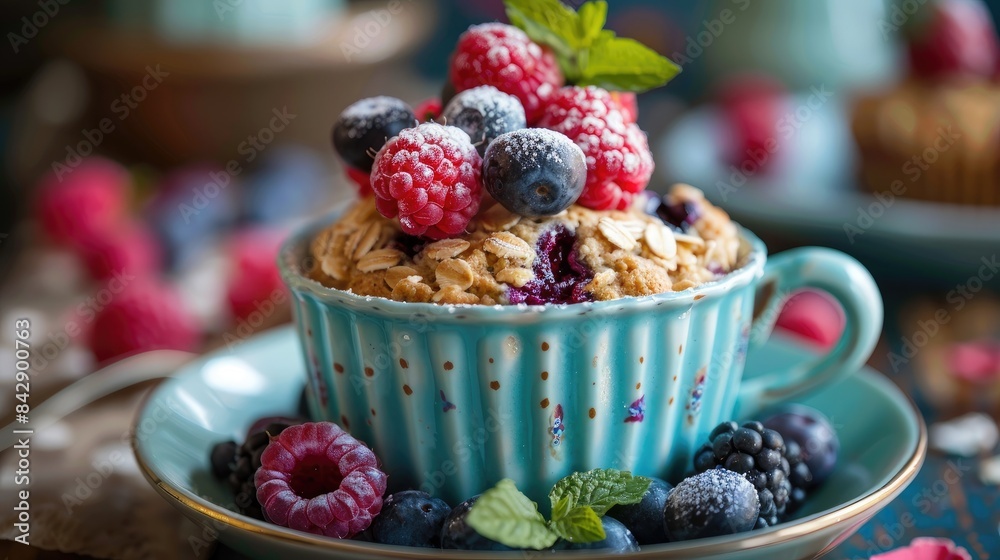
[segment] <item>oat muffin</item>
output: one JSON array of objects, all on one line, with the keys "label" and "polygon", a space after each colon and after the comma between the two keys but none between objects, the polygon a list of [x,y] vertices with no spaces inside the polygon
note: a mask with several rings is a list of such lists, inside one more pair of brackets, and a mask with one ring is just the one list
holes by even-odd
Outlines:
[{"label": "oat muffin", "polygon": [[743,256],[736,226],[724,211],[712,205],[697,188],[677,184],[664,198],[641,197],[627,210],[592,210],[575,204],[556,216],[530,218],[511,213],[499,204],[486,205],[469,224],[465,236],[435,241],[404,235],[397,221],[380,215],[372,198],[362,199],[314,239],[310,249],[313,265],[308,275],[325,286],[405,302],[432,302],[446,304],[515,304],[574,303],[685,290],[716,279],[739,266]]}]

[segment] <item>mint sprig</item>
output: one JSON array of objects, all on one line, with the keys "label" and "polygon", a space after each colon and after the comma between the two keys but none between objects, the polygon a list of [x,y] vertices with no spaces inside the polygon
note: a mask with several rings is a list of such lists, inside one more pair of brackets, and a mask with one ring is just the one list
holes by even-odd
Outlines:
[{"label": "mint sprig", "polygon": [[568,501],[565,507],[569,510],[579,506],[588,506],[602,517],[612,506],[638,503],[649,488],[651,481],[648,477],[634,476],[630,472],[611,469],[596,469],[590,471],[575,473],[564,478],[555,484],[548,496],[556,512],[556,505],[564,499]]},{"label": "mint sprig", "polygon": [[537,505],[517,489],[511,480],[505,479],[481,495],[468,513],[467,523],[483,536],[511,547],[540,550],[551,547],[558,538],[580,543],[596,542],[607,538],[600,519],[613,505],[639,503],[651,483],[649,478],[634,476],[630,473],[611,469],[596,469],[591,471],[573,474],[559,481],[549,493],[552,509],[551,520],[546,521],[537,509]]},{"label": "mint sprig", "polygon": [[470,510],[466,522],[483,536],[511,547],[541,550],[552,546],[558,538],[557,534],[550,530],[543,516],[537,511],[537,505],[519,491],[511,480],[503,479],[495,487],[482,494]]},{"label": "mint sprig", "polygon": [[641,92],[664,85],[682,70],[676,64],[635,40],[617,37],[613,31],[604,29],[609,6],[605,0],[592,0],[585,3],[576,11],[558,0],[504,0],[508,17],[513,24],[523,30],[531,39],[552,49],[556,56],[567,82],[581,86],[594,85],[613,90]]}]

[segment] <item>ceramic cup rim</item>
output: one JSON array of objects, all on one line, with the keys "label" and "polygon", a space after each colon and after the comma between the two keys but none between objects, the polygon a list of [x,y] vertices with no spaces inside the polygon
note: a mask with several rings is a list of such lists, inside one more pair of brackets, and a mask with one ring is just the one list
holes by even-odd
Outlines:
[{"label": "ceramic cup rim", "polygon": [[372,315],[390,317],[417,317],[443,323],[479,321],[483,322],[540,321],[583,315],[608,315],[624,312],[646,311],[658,307],[689,308],[696,302],[727,293],[733,289],[751,284],[762,276],[767,257],[766,246],[757,236],[735,222],[741,243],[749,245],[750,250],[743,265],[720,278],[682,291],[674,291],[642,296],[628,296],[612,300],[563,304],[530,305],[526,304],[502,305],[420,303],[398,301],[376,296],[363,296],[344,290],[327,287],[303,274],[297,261],[318,233],[337,219],[345,207],[341,206],[322,217],[298,228],[283,243],[278,256],[278,265],[283,281],[292,292],[309,294],[330,305],[346,307]]}]

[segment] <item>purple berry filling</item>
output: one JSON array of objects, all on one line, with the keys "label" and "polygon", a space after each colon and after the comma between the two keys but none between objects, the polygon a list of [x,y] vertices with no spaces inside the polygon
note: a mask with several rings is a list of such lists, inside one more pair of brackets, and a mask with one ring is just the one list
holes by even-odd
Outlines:
[{"label": "purple berry filling", "polygon": [[576,234],[560,225],[542,233],[536,245],[537,258],[533,264],[535,278],[520,288],[511,286],[508,291],[508,298],[512,304],[525,303],[531,305],[542,305],[547,303],[566,304],[593,301],[593,296],[584,289],[592,279],[594,274],[579,260],[575,250]]},{"label": "purple berry filling", "polygon": [[668,204],[665,198],[650,197],[646,206],[646,213],[657,216],[666,223],[683,232],[687,232],[696,221],[701,218],[701,208],[697,203],[690,201],[685,201],[680,203]]}]

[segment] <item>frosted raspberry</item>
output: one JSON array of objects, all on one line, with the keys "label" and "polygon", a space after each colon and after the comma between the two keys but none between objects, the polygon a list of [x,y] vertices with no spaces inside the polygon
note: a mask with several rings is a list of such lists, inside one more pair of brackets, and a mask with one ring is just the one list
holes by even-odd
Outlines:
[{"label": "frosted raspberry", "polygon": [[627,123],[636,123],[638,118],[638,103],[636,94],[632,92],[611,91],[610,94],[615,105],[622,113],[624,118]]},{"label": "frosted raspberry", "polygon": [[469,222],[479,209],[482,188],[481,183],[482,161],[468,134],[458,128],[431,123],[424,123],[415,128],[407,129],[389,141],[377,154],[371,176],[371,182],[379,212],[387,218],[398,217],[404,233],[435,239],[451,237],[462,234]]},{"label": "frosted raspberry", "polygon": [[78,252],[92,276],[96,281],[109,279],[120,273],[138,276],[150,276],[158,273],[161,269],[163,257],[161,248],[155,235],[143,224],[134,222],[126,222],[106,229],[102,229],[77,238],[73,242],[74,249]]},{"label": "frosted raspberry", "polygon": [[38,195],[36,208],[37,216],[43,230],[54,242],[67,244],[98,231],[109,229],[125,215],[130,178],[128,172],[118,164],[102,158],[89,158],[71,170],[60,173],[53,172],[41,179],[37,187]]},{"label": "frosted raspberry", "polygon": [[261,466],[255,474],[256,495],[263,508],[267,520],[278,525],[302,531],[341,539],[350,537],[366,529],[381,510],[383,496],[386,490],[387,475],[377,468],[377,458],[371,450],[333,423],[319,422],[288,427],[270,442],[261,456]]},{"label": "frosted raspberry", "polygon": [[541,116],[550,96],[565,82],[555,57],[550,51],[536,44],[522,31],[513,26],[497,23],[488,23],[470,27],[460,38],[450,65],[450,81],[458,92],[482,85],[491,85],[504,92],[516,96],[524,107],[529,125],[535,123]]},{"label": "frosted raspberry", "polygon": [[285,233],[278,230],[258,229],[243,231],[234,236],[229,245],[231,264],[227,293],[227,299],[233,316],[239,319],[247,319],[255,310],[264,313],[268,310],[272,313],[276,310],[275,295],[281,293],[285,290],[277,264],[277,256]]},{"label": "frosted raspberry", "polygon": [[550,99],[539,125],[562,133],[574,140],[586,155],[588,170],[587,182],[578,204],[597,210],[617,209],[623,210],[629,207],[635,194],[645,189],[651,177],[654,165],[645,134],[636,124],[627,122],[610,94],[603,89],[591,86],[585,88],[572,86],[559,89]]},{"label": "frosted raspberry", "polygon": [[[131,353],[153,350],[167,349],[195,351],[199,342],[199,334],[194,320],[184,308],[180,297],[172,289],[155,281],[133,278],[123,275],[122,282],[126,286],[118,293],[114,293],[115,283],[110,282],[107,290],[111,299],[95,316],[91,333],[90,347],[99,362]],[[101,306],[102,298],[94,298],[94,306]]]},{"label": "frosted raspberry", "polygon": [[370,179],[370,173],[364,171],[350,166],[345,166],[346,172],[348,177],[356,187],[359,196],[363,198],[371,196],[374,194],[371,188]]}]

